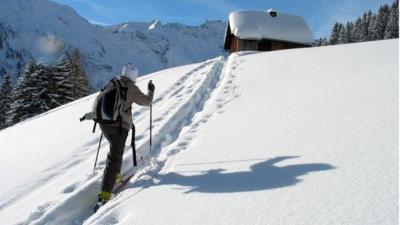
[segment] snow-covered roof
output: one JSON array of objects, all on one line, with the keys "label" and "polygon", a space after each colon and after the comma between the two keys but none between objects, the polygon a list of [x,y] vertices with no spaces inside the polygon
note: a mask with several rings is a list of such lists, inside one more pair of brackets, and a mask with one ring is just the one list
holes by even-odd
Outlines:
[{"label": "snow-covered roof", "polygon": [[236,11],[229,14],[229,23],[231,34],[241,39],[254,40],[268,39],[277,40],[281,40],[289,42],[305,44],[311,44],[313,40],[312,32],[304,20],[303,17],[277,12],[274,18],[268,11]]}]

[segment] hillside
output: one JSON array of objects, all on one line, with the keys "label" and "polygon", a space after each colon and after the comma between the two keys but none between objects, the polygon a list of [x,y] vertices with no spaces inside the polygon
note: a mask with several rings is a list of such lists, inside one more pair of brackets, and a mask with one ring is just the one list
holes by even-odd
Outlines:
[{"label": "hillside", "polygon": [[93,85],[99,87],[116,74],[120,73],[122,66],[129,62],[136,64],[142,75],[167,68],[185,64],[200,62],[223,54],[223,40],[226,24],[221,21],[209,21],[199,26],[188,26],[180,24],[163,24],[159,21],[143,22],[128,22],[116,25],[108,26],[93,25],[79,15],[70,7],[46,0],[2,0],[2,6],[0,10],[0,76],[3,76],[6,71],[12,74],[15,81],[19,72],[28,60],[32,58],[45,63],[52,63],[63,51],[69,51],[74,48],[78,48],[83,55],[84,63]]},{"label": "hillside", "polygon": [[[137,130],[137,143],[140,161],[136,176],[123,192],[92,216],[90,208],[96,199],[108,144],[103,142],[96,173],[91,175],[100,132],[91,135],[92,122],[79,123],[78,118],[90,108],[95,95],[87,97],[0,131],[1,154],[4,160],[0,167],[0,224],[127,224],[297,224],[349,224],[353,225],[378,224],[389,225],[398,224],[398,59],[398,39],[336,46],[259,53],[247,52],[231,55],[228,59],[216,58],[202,63],[173,68],[143,77],[137,82],[143,91],[150,78],[157,85],[154,106],[154,141],[151,164],[148,160],[149,113],[147,108],[135,107],[134,120]],[[132,166],[130,147],[126,146],[124,161],[124,172]]]}]

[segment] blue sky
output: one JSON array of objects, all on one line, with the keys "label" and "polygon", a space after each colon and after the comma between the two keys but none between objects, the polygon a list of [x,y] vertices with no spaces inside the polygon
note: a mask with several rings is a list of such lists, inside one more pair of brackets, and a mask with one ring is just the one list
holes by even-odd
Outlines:
[{"label": "blue sky", "polygon": [[394,0],[262,0],[156,0],[146,0],[142,1],[134,0],[52,0],[60,3],[71,6],[83,17],[90,21],[105,24],[115,24],[130,21],[149,21],[157,19],[164,23],[172,22],[176,22],[189,25],[198,25],[203,23],[207,20],[221,20],[226,21],[230,12],[236,10],[250,9],[263,10],[273,8],[279,11],[303,16],[313,31],[315,38],[328,35],[332,26],[336,21],[343,22],[353,20],[369,10],[376,12],[380,5],[386,4],[391,4]]}]

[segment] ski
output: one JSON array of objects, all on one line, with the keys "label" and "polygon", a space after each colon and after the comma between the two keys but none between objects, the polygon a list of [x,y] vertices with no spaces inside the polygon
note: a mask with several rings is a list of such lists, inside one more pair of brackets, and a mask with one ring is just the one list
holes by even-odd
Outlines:
[{"label": "ski", "polygon": [[[114,198],[124,189],[131,179],[136,173],[137,169],[134,169],[132,173],[131,171],[133,170],[128,171],[125,175],[124,173],[124,177],[122,181],[115,184],[112,192],[113,196],[112,198]],[[93,210],[95,214],[101,206],[102,207],[105,203],[99,202],[98,202],[97,202],[94,207]]]},{"label": "ski", "polygon": [[115,197],[118,193],[119,193],[124,189],[131,179],[135,174],[134,172],[133,174],[126,176],[128,177],[124,177],[124,179],[120,182],[114,186],[114,188],[113,193]]},{"label": "ski", "polygon": [[[127,185],[130,181],[135,175],[138,170],[143,167],[146,162],[146,160],[145,159],[149,160],[149,158],[145,158],[143,156],[139,156],[139,158],[138,165],[137,165],[133,167],[129,170],[123,173],[123,180],[115,184],[112,192],[113,196],[112,198],[114,198],[125,189]],[[104,203],[98,202],[97,202],[94,207],[93,209],[95,214],[96,213],[98,209],[104,205]]]}]

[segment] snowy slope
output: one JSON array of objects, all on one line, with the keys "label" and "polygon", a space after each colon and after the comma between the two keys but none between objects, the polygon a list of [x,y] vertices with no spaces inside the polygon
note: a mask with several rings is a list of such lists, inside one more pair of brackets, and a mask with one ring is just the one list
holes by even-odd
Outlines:
[{"label": "snowy slope", "polygon": [[93,25],[77,14],[72,8],[47,0],[2,0],[0,10],[0,77],[7,71],[11,73],[15,80],[21,67],[31,57],[43,62],[50,63],[63,52],[77,47],[84,56],[84,63],[93,85],[99,87],[112,76],[119,73],[123,65],[130,61],[136,64],[142,74],[180,65],[198,62],[223,54],[223,37],[226,24],[221,21],[209,21],[199,26],[188,26],[180,24],[163,24],[159,21],[145,22],[127,22],[122,24],[110,26],[103,26]]},{"label": "snowy slope", "polygon": [[[139,85],[143,90],[151,78],[157,87],[154,105],[154,147],[150,167],[148,160],[148,109],[135,106],[134,120],[137,127],[137,144],[141,156],[140,169],[133,180],[123,192],[92,216],[89,208],[95,201],[108,144],[102,143],[99,165],[94,176],[91,173],[99,136],[90,134],[92,123],[78,123],[78,117],[90,108],[94,95],[72,103],[1,131],[0,136],[2,160],[0,167],[0,224],[201,224],[398,224],[398,39],[338,46],[259,53],[251,52],[231,55],[228,59],[216,58],[202,63],[169,69],[140,78]],[[124,161],[124,172],[131,167],[131,153],[127,145]]]}]

